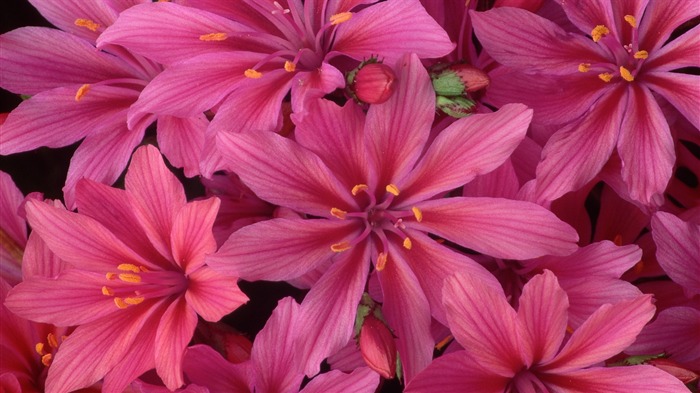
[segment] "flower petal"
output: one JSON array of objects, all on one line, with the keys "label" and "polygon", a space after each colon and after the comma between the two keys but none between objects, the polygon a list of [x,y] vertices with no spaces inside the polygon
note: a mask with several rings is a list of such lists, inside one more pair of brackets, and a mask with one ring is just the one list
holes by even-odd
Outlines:
[{"label": "flower petal", "polygon": [[157,130],[157,139],[159,148],[163,154],[173,166],[184,169],[185,176],[190,177],[194,177],[200,173],[199,166],[205,139],[205,131],[209,124],[209,122],[203,114],[198,116],[187,118],[180,118],[166,115],[158,117]]},{"label": "flower petal", "polygon": [[700,102],[700,76],[673,72],[649,72],[644,75],[644,82],[651,90],[660,95],[671,103],[696,129],[700,129],[700,117],[696,107],[697,102]]},{"label": "flower petal", "polygon": [[303,116],[308,110],[307,106],[309,101],[319,99],[339,88],[345,87],[346,82],[344,74],[338,69],[324,61],[317,69],[306,72],[298,72],[296,75],[296,82],[291,84],[291,90],[292,110],[296,116]]},{"label": "flower petal", "polygon": [[675,393],[687,391],[685,385],[675,377],[655,367],[646,365],[607,368],[597,367],[584,370],[578,370],[559,375],[546,375],[543,379],[549,388],[572,393],[625,393],[632,392]]},{"label": "flower petal", "polygon": [[696,2],[692,0],[680,0],[674,3],[674,7],[670,8],[666,7],[663,2],[654,1],[650,1],[646,9],[644,17],[641,19],[639,27],[640,47],[646,49],[651,53],[659,46],[664,44],[669,38],[675,29],[685,22],[700,14]]},{"label": "flower petal", "polygon": [[157,355],[155,361],[156,369],[164,384],[171,390],[175,390],[184,384],[182,368],[182,360],[185,349],[192,338],[197,322],[197,314],[187,303],[184,297],[179,297],[169,305],[163,314],[157,327],[157,331],[155,339],[156,351]]},{"label": "flower petal", "polygon": [[693,67],[700,63],[700,26],[695,27],[656,51],[650,52],[649,57],[644,64],[644,68],[655,72],[670,71],[685,67]]},{"label": "flower petal", "polygon": [[484,367],[480,362],[469,356],[463,351],[452,352],[436,359],[422,372],[415,377],[406,387],[405,393],[432,393],[438,391],[444,393],[463,393],[467,386],[471,389],[483,393],[500,393],[506,391],[510,378],[501,376]]},{"label": "flower petal", "polygon": [[697,332],[700,327],[700,310],[690,307],[672,307],[660,312],[655,320],[644,329],[633,344],[625,350],[629,354],[648,354],[664,352],[674,360],[681,362],[697,361],[700,353],[700,341],[696,340]]},{"label": "flower petal", "polygon": [[[65,0],[60,2],[48,0],[31,0],[30,3],[49,21],[60,29],[78,36],[93,43],[99,35],[107,27],[112,24],[117,17],[118,11],[112,7],[112,2],[99,1],[86,3],[81,1],[71,0]],[[78,19],[84,19],[97,25],[94,27],[84,27],[77,23]]]},{"label": "flower petal", "polygon": [[193,383],[205,386],[212,392],[249,393],[254,391],[249,371],[250,362],[246,362],[237,364],[231,363],[225,359],[209,345],[200,345],[189,346],[186,350],[184,358],[184,371],[188,379]]},{"label": "flower petal", "polygon": [[185,205],[178,213],[173,222],[172,231],[170,235],[170,242],[172,249],[172,254],[175,261],[188,274],[204,265],[205,256],[216,251],[217,245],[213,235],[212,227],[220,206],[220,199],[215,197],[204,200],[193,201]]},{"label": "flower petal", "polygon": [[576,329],[579,327],[604,304],[611,304],[633,299],[642,294],[637,287],[630,283],[619,279],[605,277],[581,276],[577,279],[560,279],[561,286],[566,292],[569,297],[569,327]]},{"label": "flower petal", "polygon": [[657,246],[656,256],[660,265],[672,280],[685,288],[692,294],[700,294],[700,241],[700,226],[684,221],[669,213],[663,212],[658,212],[653,216],[651,224],[653,238]]},{"label": "flower petal", "polygon": [[335,370],[319,375],[308,383],[299,393],[341,393],[345,392],[366,393],[370,393],[375,392],[380,381],[379,375],[368,367],[356,368],[351,374],[346,374],[339,371]]},{"label": "flower petal", "polygon": [[222,275],[216,272],[208,266],[204,266],[188,275],[189,283],[185,296],[188,303],[204,320],[211,322],[216,322],[249,300],[247,296],[239,289],[236,278]]}]

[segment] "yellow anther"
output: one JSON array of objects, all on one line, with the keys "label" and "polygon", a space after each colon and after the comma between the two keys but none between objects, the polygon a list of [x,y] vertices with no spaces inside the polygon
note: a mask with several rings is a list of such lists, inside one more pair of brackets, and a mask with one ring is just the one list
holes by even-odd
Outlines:
[{"label": "yellow anther", "polygon": [[598,75],[599,79],[600,79],[605,82],[609,82],[612,80],[613,76],[611,73],[602,73]]},{"label": "yellow anther", "polygon": [[352,189],[351,192],[353,196],[356,196],[359,192],[368,190],[368,186],[365,184],[357,184],[359,185],[355,185]]},{"label": "yellow anther", "polygon": [[574,331],[572,327],[571,326],[567,326],[566,331],[567,333],[572,334],[574,333]]},{"label": "yellow anther", "polygon": [[117,274],[113,272],[109,272],[104,276],[109,280],[114,280],[117,276]]},{"label": "yellow anther", "polygon": [[262,73],[257,71],[253,69],[248,69],[244,72],[244,76],[248,78],[254,79],[258,79],[262,77],[263,75]]},{"label": "yellow anther", "polygon": [[293,62],[287,61],[285,61],[284,67],[285,71],[289,72],[293,72],[296,70],[296,66]]},{"label": "yellow anther", "polygon": [[351,248],[350,242],[344,241],[343,242],[337,243],[334,244],[330,247],[332,251],[337,252],[342,252],[347,250]]},{"label": "yellow anther", "polygon": [[143,297],[128,297],[124,299],[124,302],[129,305],[137,305],[143,302],[146,299]]},{"label": "yellow anther", "polygon": [[335,14],[330,17],[330,21],[332,25],[337,25],[341,23],[345,22],[351,19],[353,13],[349,12],[343,12],[341,13]]},{"label": "yellow anther", "polygon": [[634,77],[629,70],[622,66],[620,66],[620,74],[623,79],[629,82],[630,82],[634,81]]},{"label": "yellow anther", "polygon": [[42,355],[46,352],[44,352],[44,347],[45,347],[44,343],[43,343],[40,342],[35,345],[35,351],[40,355]]},{"label": "yellow anther", "polygon": [[218,33],[212,33],[201,35],[200,34],[199,40],[204,41],[223,41],[227,39],[228,37],[226,33],[220,32]]},{"label": "yellow anther", "polygon": [[101,292],[102,290],[102,294],[106,296],[114,296],[114,294],[112,290],[106,286],[103,286]]},{"label": "yellow anther", "polygon": [[330,211],[331,215],[332,215],[337,218],[341,219],[345,219],[346,218],[347,212],[340,209],[333,207]]},{"label": "yellow anther", "polygon": [[416,207],[412,207],[411,209],[417,221],[420,222],[422,221],[423,217],[422,211],[418,208]]},{"label": "yellow anther", "polygon": [[588,72],[590,69],[591,64],[589,63],[581,63],[580,65],[579,63],[578,70],[580,72]]},{"label": "yellow anther", "polygon": [[378,271],[382,271],[386,266],[387,261],[389,256],[385,253],[383,252],[378,254],[376,265],[376,270]]},{"label": "yellow anther", "polygon": [[52,333],[48,333],[47,337],[47,341],[50,347],[54,348],[58,348],[58,342],[56,336]]},{"label": "yellow anther", "polygon": [[125,282],[136,283],[142,282],[141,281],[141,276],[137,274],[129,273],[123,273],[118,275],[119,279]]},{"label": "yellow anther", "polygon": [[634,56],[635,59],[647,59],[649,55],[649,53],[645,50],[640,50],[635,53]]},{"label": "yellow anther", "polygon": [[46,354],[41,357],[41,361],[43,365],[47,367],[50,366],[52,358],[52,354]]},{"label": "yellow anther", "polygon": [[390,184],[385,187],[386,191],[394,195],[394,196],[398,196],[400,192],[397,186],[393,184]]},{"label": "yellow anther", "polygon": [[128,305],[122,298],[116,297],[115,296],[114,301],[115,305],[120,309],[124,309],[128,307]]},{"label": "yellow anther", "polygon": [[87,19],[80,18],[75,20],[74,24],[77,26],[86,28],[91,31],[96,32],[100,25],[91,20]]},{"label": "yellow anther", "polygon": [[636,19],[634,16],[630,15],[625,15],[623,19],[631,25],[631,27],[636,28],[637,26]]},{"label": "yellow anther", "polygon": [[90,84],[83,84],[78,90],[76,93],[75,97],[75,101],[79,101],[89,92],[90,88]]},{"label": "yellow anther", "polygon": [[403,247],[409,250],[412,248],[412,241],[408,237],[403,240]]},{"label": "yellow anther", "polygon": [[598,25],[592,30],[591,35],[594,42],[598,42],[602,37],[610,33],[609,29],[606,26],[602,25]]},{"label": "yellow anther", "polygon": [[133,264],[124,263],[117,266],[117,269],[123,271],[129,271],[134,273],[138,273],[141,272],[140,268],[137,266]]}]

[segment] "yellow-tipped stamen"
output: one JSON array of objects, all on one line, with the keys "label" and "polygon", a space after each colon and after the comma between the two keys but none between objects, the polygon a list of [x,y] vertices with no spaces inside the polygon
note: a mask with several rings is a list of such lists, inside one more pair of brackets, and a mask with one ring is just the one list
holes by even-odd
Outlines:
[{"label": "yellow-tipped stamen", "polygon": [[199,40],[204,41],[222,41],[226,40],[229,36],[225,33],[221,32],[217,33],[212,33],[201,35],[200,34]]},{"label": "yellow-tipped stamen", "polygon": [[257,71],[253,69],[248,69],[244,72],[244,76],[248,78],[254,79],[258,79],[262,77],[263,75],[262,73]]},{"label": "yellow-tipped stamen", "polygon": [[599,79],[600,79],[606,83],[611,81],[613,77],[614,76],[610,73],[602,73],[598,75]]},{"label": "yellow-tipped stamen", "polygon": [[403,240],[403,247],[409,250],[412,248],[412,241],[408,237]]},{"label": "yellow-tipped stamen", "polygon": [[143,297],[128,297],[124,299],[124,302],[129,305],[137,305],[143,302],[146,299]]},{"label": "yellow-tipped stamen", "polygon": [[117,266],[117,269],[123,271],[129,271],[135,273],[140,273],[141,271],[139,267],[133,264],[125,263],[124,263]]},{"label": "yellow-tipped stamen", "polygon": [[331,208],[330,213],[335,217],[341,219],[345,219],[347,214],[347,212],[346,211],[333,207],[335,208]]},{"label": "yellow-tipped stamen", "polygon": [[53,348],[58,348],[58,342],[56,337],[55,334],[51,333],[48,333],[47,337],[47,341],[50,347],[51,346]]},{"label": "yellow-tipped stamen", "polygon": [[141,281],[141,276],[137,274],[127,273],[123,273],[118,275],[119,279],[125,282],[136,283],[140,283]]},{"label": "yellow-tipped stamen", "polygon": [[83,27],[86,28],[91,31],[96,32],[100,25],[91,20],[87,19],[80,18],[75,20],[74,24],[79,27]]},{"label": "yellow-tipped stamen", "polygon": [[332,25],[337,25],[341,23],[345,22],[351,19],[353,13],[349,12],[343,12],[341,13],[335,14],[330,17],[330,21]]},{"label": "yellow-tipped stamen", "polygon": [[388,256],[386,253],[382,252],[383,253],[379,253],[378,258],[377,256],[376,269],[377,271],[381,271],[386,267],[387,259],[388,261]]},{"label": "yellow-tipped stamen", "polygon": [[90,88],[90,84],[83,84],[78,90],[76,93],[75,97],[75,101],[79,101],[89,92]]},{"label": "yellow-tipped stamen", "polygon": [[117,275],[116,273],[112,272],[107,272],[105,276],[107,280],[112,280],[116,279]]},{"label": "yellow-tipped stamen", "polygon": [[284,67],[285,71],[289,72],[293,72],[296,70],[296,66],[293,62],[287,61],[285,61]]},{"label": "yellow-tipped stamen", "polygon": [[141,271],[142,272],[146,272],[150,271],[145,267],[143,266],[139,266],[139,268]]},{"label": "yellow-tipped stamen", "polygon": [[52,354],[46,354],[41,357],[41,361],[43,365],[47,367],[50,366],[52,358]]},{"label": "yellow-tipped stamen", "polygon": [[366,191],[368,188],[369,187],[365,184],[358,184],[353,187],[351,191],[352,195],[355,196],[360,192],[362,191]]},{"label": "yellow-tipped stamen", "polygon": [[606,26],[602,25],[598,25],[591,31],[591,35],[594,42],[598,42],[602,37],[610,33],[610,31]]},{"label": "yellow-tipped stamen", "polygon": [[649,53],[645,50],[641,50],[636,52],[635,53],[633,56],[635,59],[647,59],[649,55]]},{"label": "yellow-tipped stamen", "polygon": [[589,63],[581,63],[580,65],[579,63],[578,70],[580,72],[588,72],[590,69],[591,64]]},{"label": "yellow-tipped stamen", "polygon": [[449,344],[454,338],[452,335],[449,335],[435,345],[435,350],[436,348],[439,352],[441,350]]},{"label": "yellow-tipped stamen", "polygon": [[342,252],[347,250],[351,248],[351,246],[349,242],[345,241],[342,241],[344,242],[336,243],[330,246],[331,250],[335,252]]},{"label": "yellow-tipped stamen", "polygon": [[400,192],[398,188],[395,184],[390,184],[385,187],[386,191],[394,195],[394,196],[398,196]]},{"label": "yellow-tipped stamen", "polygon": [[416,207],[412,207],[411,209],[417,222],[421,222],[423,218],[423,215],[421,210],[420,209]]},{"label": "yellow-tipped stamen", "polygon": [[107,286],[103,286],[102,289],[102,294],[106,296],[114,296],[114,294],[112,290],[108,287]]},{"label": "yellow-tipped stamen", "polygon": [[571,326],[567,326],[566,331],[567,333],[572,334],[574,333],[574,331],[572,327]]},{"label": "yellow-tipped stamen", "polygon": [[115,305],[120,309],[124,309],[128,307],[128,305],[122,298],[116,297],[115,296],[114,301]]},{"label": "yellow-tipped stamen", "polygon": [[625,15],[623,19],[631,25],[631,27],[636,28],[637,26],[636,19],[634,16],[630,15]]},{"label": "yellow-tipped stamen", "polygon": [[41,355],[45,354],[44,349],[45,346],[44,343],[38,342],[40,343],[35,344],[35,351],[40,355]]},{"label": "yellow-tipped stamen", "polygon": [[620,74],[623,79],[629,82],[630,82],[634,81],[634,77],[629,70],[622,66],[620,66]]}]

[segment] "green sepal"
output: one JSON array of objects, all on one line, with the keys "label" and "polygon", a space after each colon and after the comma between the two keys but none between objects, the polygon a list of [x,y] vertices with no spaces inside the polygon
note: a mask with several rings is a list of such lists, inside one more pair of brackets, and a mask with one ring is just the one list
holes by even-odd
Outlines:
[{"label": "green sepal", "polygon": [[452,70],[445,70],[441,72],[432,74],[431,75],[432,84],[437,96],[453,97],[462,96],[465,91],[464,81]]},{"label": "green sepal", "polygon": [[649,355],[640,355],[630,356],[620,361],[608,364],[607,366],[611,367],[618,366],[624,366],[641,365],[646,363],[647,361],[666,357],[666,353],[659,353],[661,354]]},{"label": "green sepal", "polygon": [[436,96],[436,107],[449,116],[457,118],[462,118],[471,115],[474,107],[475,107],[475,102],[468,98],[460,96],[456,97],[452,97]]},{"label": "green sepal", "polygon": [[354,337],[358,339],[363,324],[365,319],[375,308],[375,304],[368,293],[364,292],[362,295],[361,300],[358,306],[354,326]]}]

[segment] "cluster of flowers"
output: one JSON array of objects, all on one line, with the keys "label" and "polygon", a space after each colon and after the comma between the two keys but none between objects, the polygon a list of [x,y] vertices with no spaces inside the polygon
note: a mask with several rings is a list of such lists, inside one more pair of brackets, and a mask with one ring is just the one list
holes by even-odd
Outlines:
[{"label": "cluster of flowers", "polygon": [[[55,28],[25,27],[0,35],[0,87],[25,99],[16,109],[0,118],[0,155],[80,143],[70,163],[61,201],[19,191],[8,174],[0,173],[0,245],[1,387],[8,392],[99,390],[107,392],[373,392],[398,386],[406,392],[696,392],[700,361],[700,30],[697,0],[440,0],[165,0],[28,0]],[[239,281],[286,281],[304,296],[282,298],[252,342],[219,321],[249,301]],[[201,182],[207,193],[189,201],[174,170]],[[157,145],[144,143],[144,135],[156,133]]]}]

